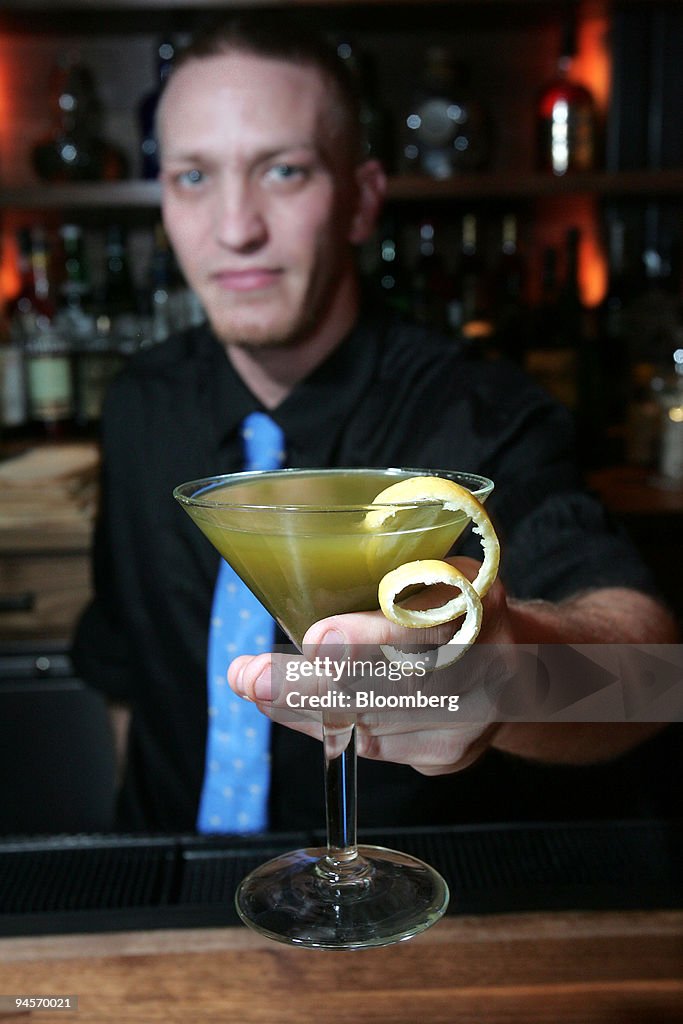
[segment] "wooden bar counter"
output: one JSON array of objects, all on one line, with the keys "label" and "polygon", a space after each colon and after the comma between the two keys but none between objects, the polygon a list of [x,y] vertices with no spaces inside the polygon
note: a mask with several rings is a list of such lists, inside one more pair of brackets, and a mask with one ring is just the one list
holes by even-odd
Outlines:
[{"label": "wooden bar counter", "polygon": [[594,912],[590,911],[447,918],[426,933],[402,945],[348,954],[292,948],[262,938],[245,928],[169,930],[1,939],[0,944],[0,994],[79,996],[78,1011],[0,1013],[0,1021],[32,1018],[39,1024],[54,1022],[130,1022],[270,1024],[349,1024],[387,1022],[394,1024],[635,1024],[679,1024],[683,1019],[683,911]]}]

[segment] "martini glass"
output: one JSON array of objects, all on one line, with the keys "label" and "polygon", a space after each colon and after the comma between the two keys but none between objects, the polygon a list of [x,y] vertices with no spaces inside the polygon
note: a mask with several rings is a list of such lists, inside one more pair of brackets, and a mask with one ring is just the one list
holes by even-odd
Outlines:
[{"label": "martini glass", "polygon": [[[301,650],[304,634],[315,621],[333,614],[378,608],[377,586],[386,572],[414,559],[445,557],[469,520],[463,512],[446,510],[438,500],[373,505],[373,499],[390,484],[416,476],[433,475],[452,479],[483,501],[494,487],[490,480],[469,473],[395,469],[345,469],[311,470],[286,469],[212,477],[183,484],[173,490],[175,498]],[[323,712],[323,746],[328,846],[293,851],[261,865],[241,882],[236,895],[237,912],[245,923],[271,939],[309,947],[347,949],[382,946],[407,939],[431,926],[446,912],[449,896],[447,884],[435,870],[416,858],[377,846],[356,845],[356,761],[354,725],[349,724],[342,744],[338,722]],[[391,514],[377,516],[378,509]]]}]

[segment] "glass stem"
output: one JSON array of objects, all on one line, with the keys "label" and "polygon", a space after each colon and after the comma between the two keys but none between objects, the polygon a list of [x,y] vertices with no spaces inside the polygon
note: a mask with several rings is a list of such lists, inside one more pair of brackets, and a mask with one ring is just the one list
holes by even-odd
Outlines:
[{"label": "glass stem", "polygon": [[356,830],[356,743],[355,726],[350,726],[341,734],[338,728],[333,729],[323,720],[323,740],[325,764],[325,790],[327,829],[327,859],[329,867],[343,874],[345,866],[351,866],[358,858]]}]

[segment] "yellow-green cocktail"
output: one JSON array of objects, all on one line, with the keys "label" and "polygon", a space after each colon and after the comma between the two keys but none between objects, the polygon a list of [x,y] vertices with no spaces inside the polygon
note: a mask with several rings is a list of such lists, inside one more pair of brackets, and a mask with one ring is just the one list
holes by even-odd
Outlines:
[{"label": "yellow-green cocktail", "polygon": [[311,623],[328,615],[378,608],[377,587],[380,579],[394,567],[415,559],[444,557],[469,521],[462,512],[445,511],[439,503],[413,504],[395,508],[380,529],[374,528],[368,506],[387,483],[386,471],[339,471],[325,475],[305,471],[245,474],[226,483],[209,484],[203,493],[195,494],[192,505],[184,506],[199,527],[298,646]]},{"label": "yellow-green cocktail", "polygon": [[[381,470],[343,469],[335,470],[286,470],[237,474],[194,481],[177,487],[173,495],[298,646],[312,623],[329,615],[379,608],[378,585],[392,570],[403,571],[407,564],[432,565],[448,553],[472,515],[481,527],[480,504],[494,487],[490,480],[466,473],[395,469]],[[440,875],[419,859],[377,846],[356,846],[355,728],[352,721],[345,726],[347,737],[339,753],[339,725],[322,715],[328,842],[325,848],[294,850],[255,869],[239,886],[235,900],[240,917],[254,929],[281,942],[328,949],[356,949],[395,943],[425,930],[442,916],[448,904],[448,888]],[[447,480],[468,492],[464,513],[456,500],[404,499],[419,476]],[[405,497],[386,501],[382,492],[397,493],[394,484]],[[489,564],[488,579],[492,579],[496,567]]]}]

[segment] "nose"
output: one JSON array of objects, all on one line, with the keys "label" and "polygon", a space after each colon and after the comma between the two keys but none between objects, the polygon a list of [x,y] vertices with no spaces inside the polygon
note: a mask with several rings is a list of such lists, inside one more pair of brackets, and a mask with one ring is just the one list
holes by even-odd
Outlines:
[{"label": "nose", "polygon": [[217,208],[215,212],[215,232],[219,244],[236,252],[247,253],[255,251],[265,243],[268,235],[265,213],[256,185],[250,183],[224,180],[218,192]]}]

